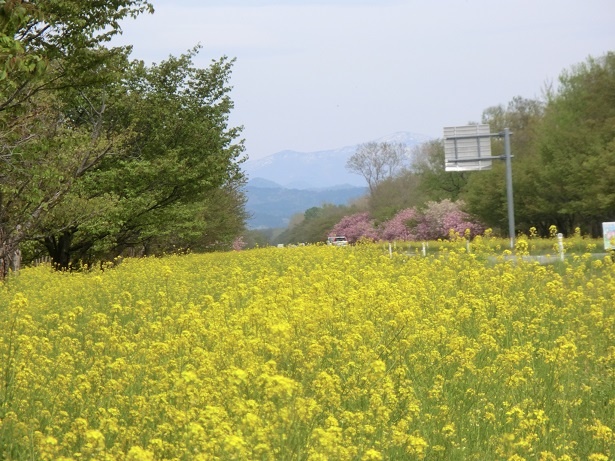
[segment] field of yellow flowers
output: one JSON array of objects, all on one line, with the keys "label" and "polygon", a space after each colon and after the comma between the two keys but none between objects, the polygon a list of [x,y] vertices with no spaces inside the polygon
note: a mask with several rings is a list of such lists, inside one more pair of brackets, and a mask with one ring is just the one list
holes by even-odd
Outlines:
[{"label": "field of yellow flowers", "polygon": [[368,244],[343,248],[316,246],[126,260],[103,271],[56,273],[47,266],[25,269],[0,287],[0,460],[575,460],[608,461],[615,457],[615,268],[610,259],[579,255],[553,266],[499,257],[495,262],[453,244],[425,257]]}]

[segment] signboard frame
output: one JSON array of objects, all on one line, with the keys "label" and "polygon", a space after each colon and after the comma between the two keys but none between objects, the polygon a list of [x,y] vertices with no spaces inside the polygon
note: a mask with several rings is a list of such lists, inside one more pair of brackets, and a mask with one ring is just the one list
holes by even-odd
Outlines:
[{"label": "signboard frame", "polygon": [[445,171],[478,171],[491,169],[492,164],[491,145],[491,138],[498,135],[491,134],[489,125],[484,124],[475,125],[444,127],[445,167]]},{"label": "signboard frame", "polygon": [[[510,131],[507,127],[501,133],[490,133],[489,125],[484,124],[456,127],[444,127],[445,155],[445,171],[470,171],[487,169],[487,162],[490,169],[492,159],[501,159],[506,161],[506,186],[510,245],[511,249],[514,249],[515,237],[515,228],[513,194],[511,153],[510,144]],[[505,154],[501,156],[491,156],[491,137],[504,137]],[[489,156],[484,151],[484,150],[488,150]],[[466,168],[460,165],[467,164]],[[461,150],[460,143],[464,147]]]}]

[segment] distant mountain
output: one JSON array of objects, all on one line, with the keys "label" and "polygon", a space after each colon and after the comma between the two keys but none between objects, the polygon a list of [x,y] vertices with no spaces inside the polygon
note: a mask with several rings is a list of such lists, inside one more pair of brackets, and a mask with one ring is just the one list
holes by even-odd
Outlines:
[{"label": "distant mountain", "polygon": [[248,222],[248,227],[252,229],[267,228],[283,228],[288,226],[290,218],[297,213],[302,213],[309,208],[321,206],[325,204],[345,205],[354,199],[364,196],[367,192],[367,187],[340,186],[329,189],[316,189],[306,190],[283,188],[279,184],[257,178],[250,181],[245,189],[247,198],[246,209],[251,216]]},{"label": "distant mountain", "polygon": [[[325,204],[346,205],[351,201],[367,194],[367,184],[362,176],[348,172],[345,166],[349,158],[356,152],[358,144],[336,149],[306,153],[288,150],[282,151],[261,159],[249,160],[242,165],[249,181],[245,189],[247,198],[246,210],[252,215],[247,224],[251,229],[287,227],[290,219],[294,214],[301,213],[310,208]],[[379,142],[402,143],[411,148],[430,140],[430,137],[406,132],[397,132],[373,141]]]},{"label": "distant mountain", "polygon": [[[249,179],[262,179],[272,181],[286,188],[303,190],[328,188],[344,184],[356,187],[366,187],[366,182],[362,176],[348,172],[345,166],[349,158],[356,152],[358,144],[335,149],[307,153],[287,150],[276,153],[261,159],[247,160],[242,166]],[[427,136],[406,132],[398,132],[372,141],[381,142],[400,142],[411,148],[432,139]]]},{"label": "distant mountain", "polygon": [[365,180],[361,176],[350,173],[345,168],[347,160],[356,150],[353,145],[339,149],[307,153],[285,150],[261,159],[247,161],[243,164],[244,170],[250,179],[257,178],[269,180],[288,188],[299,189],[325,188],[342,184],[349,184],[353,186],[366,186]]},{"label": "distant mountain", "polygon": [[433,139],[432,137],[420,134],[409,132],[404,131],[400,132],[396,132],[389,135],[384,136],[373,141],[380,143],[382,142],[395,143],[400,143],[404,144],[409,147],[413,147],[424,143],[429,141]]},{"label": "distant mountain", "polygon": [[277,189],[282,188],[284,187],[275,182],[262,178],[251,178],[248,183],[248,187],[249,186],[253,188],[262,188]]}]

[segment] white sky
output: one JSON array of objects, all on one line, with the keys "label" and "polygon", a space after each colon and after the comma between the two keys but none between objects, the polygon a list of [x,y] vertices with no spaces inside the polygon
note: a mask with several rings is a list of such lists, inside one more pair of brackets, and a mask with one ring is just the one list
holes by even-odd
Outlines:
[{"label": "white sky", "polygon": [[556,83],[559,75],[590,56],[597,57],[615,49],[615,0],[217,0],[151,0],[157,12],[123,23],[124,35],[114,43],[133,44],[133,57],[151,63],[181,54],[200,43],[203,47],[195,62],[202,67],[223,55],[236,58],[231,80],[235,108],[229,121],[232,126],[243,125],[248,157],[256,159],[287,149],[309,152],[363,143],[401,130],[441,138],[443,127],[479,122],[484,108],[509,102],[513,97],[540,98],[546,83]]}]

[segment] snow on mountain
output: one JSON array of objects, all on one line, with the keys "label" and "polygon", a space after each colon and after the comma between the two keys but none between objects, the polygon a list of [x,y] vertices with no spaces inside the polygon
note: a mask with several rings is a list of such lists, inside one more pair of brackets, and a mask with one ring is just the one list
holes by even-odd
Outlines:
[{"label": "snow on mountain", "polygon": [[376,142],[401,143],[411,147],[430,141],[433,138],[428,136],[409,132],[395,132],[395,133],[385,136],[375,140]]}]

